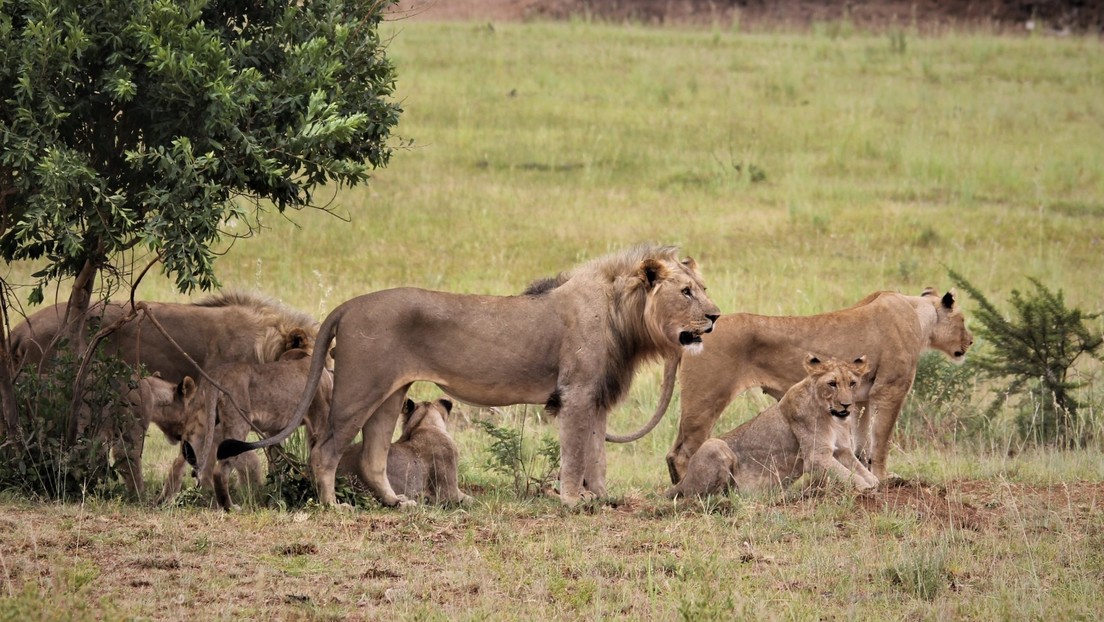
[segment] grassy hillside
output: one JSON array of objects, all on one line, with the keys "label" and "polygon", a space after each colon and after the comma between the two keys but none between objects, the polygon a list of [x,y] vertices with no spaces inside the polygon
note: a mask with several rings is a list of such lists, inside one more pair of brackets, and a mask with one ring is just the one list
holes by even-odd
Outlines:
[{"label": "grassy hillside", "polygon": [[[1104,308],[1100,284],[1104,212],[1104,58],[1098,40],[950,35],[933,39],[823,28],[810,35],[610,27],[585,23],[483,24],[398,21],[387,25],[403,104],[400,151],[369,187],[318,193],[337,217],[316,211],[262,217],[263,234],[232,245],[216,266],[225,287],[262,290],[321,318],[341,301],[369,291],[400,285],[503,295],[595,256],[645,240],[677,244],[701,263],[712,298],[726,311],[803,315],[845,306],[880,288],[918,294],[926,285],[949,288],[948,268],[962,274],[997,304],[1035,278],[1087,311]],[[1061,618],[1093,617],[1104,609],[1104,545],[1099,526],[1104,466],[1098,451],[1024,450],[1007,425],[962,443],[923,426],[974,417],[989,388],[971,384],[938,420],[918,412],[889,462],[907,483],[873,502],[842,492],[793,498],[732,498],[675,507],[657,497],[667,483],[663,457],[674,435],[677,406],[656,432],[636,443],[610,449],[611,504],[566,512],[554,501],[517,499],[508,481],[487,469],[489,437],[476,427],[460,428],[462,485],[480,500],[468,509],[290,514],[261,508],[230,517],[195,508],[152,509],[103,499],[50,507],[9,498],[1,506],[0,619],[79,617],[377,619],[386,616],[459,619],[516,618]],[[622,432],[646,420],[657,398],[658,369],[648,368],[610,420]],[[551,425],[533,422],[534,408],[492,413],[466,407],[467,414],[517,426],[524,419],[531,438],[553,433]],[[724,430],[770,402],[751,394],[735,402],[720,424]],[[173,451],[154,433],[147,468],[155,486]],[[142,299],[181,299],[157,279],[142,284]],[[7,266],[6,281],[24,283],[34,266]],[[1100,409],[1091,385],[1082,395]]]}]

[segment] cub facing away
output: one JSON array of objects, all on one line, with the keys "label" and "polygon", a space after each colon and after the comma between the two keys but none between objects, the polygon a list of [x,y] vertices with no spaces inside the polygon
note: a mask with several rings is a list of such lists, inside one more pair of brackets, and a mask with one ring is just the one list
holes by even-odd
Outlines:
[{"label": "cub facing away", "polygon": [[[447,423],[454,403],[446,398],[440,398],[435,401],[416,402],[406,398],[402,408],[402,434],[390,447],[387,462],[387,473],[389,482],[396,493],[411,499],[425,499],[438,504],[463,504],[471,501],[471,497],[458,490],[458,448],[448,432]],[[339,464],[338,473],[358,480],[358,465],[363,446],[360,441],[346,449]]]},{"label": "cub facing away", "polygon": [[665,493],[668,498],[721,493],[734,486],[742,493],[774,486],[786,487],[806,472],[821,480],[826,476],[848,483],[863,492],[878,486],[878,479],[854,456],[856,419],[851,416],[857,388],[868,368],[865,356],[848,362],[808,355],[805,361],[806,377],[786,391],[781,400],[745,423],[719,437],[708,440],[690,458],[683,479]]}]

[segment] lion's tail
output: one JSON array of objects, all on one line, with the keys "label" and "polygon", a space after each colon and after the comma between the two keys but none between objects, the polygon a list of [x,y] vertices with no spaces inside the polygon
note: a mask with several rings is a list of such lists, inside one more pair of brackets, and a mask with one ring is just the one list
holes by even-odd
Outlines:
[{"label": "lion's tail", "polygon": [[233,439],[224,440],[218,447],[217,457],[220,461],[254,449],[264,448],[281,443],[291,435],[302,423],[315,397],[331,343],[334,337],[343,312],[340,307],[329,315],[320,327],[312,355],[311,364],[304,392],[298,404],[294,415],[288,425],[276,435],[252,442]]},{"label": "lion's tail", "polygon": [[632,442],[641,438],[653,430],[666,413],[672,397],[677,370],[681,359],[680,355],[670,357],[665,365],[662,392],[657,408],[650,421],[646,423],[644,427],[637,431],[626,435],[618,435],[607,432],[605,438],[607,442],[620,443]]}]

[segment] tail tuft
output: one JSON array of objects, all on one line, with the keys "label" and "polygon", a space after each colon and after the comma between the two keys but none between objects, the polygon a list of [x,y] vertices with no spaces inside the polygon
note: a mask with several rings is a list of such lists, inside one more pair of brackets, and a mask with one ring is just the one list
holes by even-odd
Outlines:
[{"label": "tail tuft", "polygon": [[255,448],[253,444],[248,442],[233,439],[229,439],[220,443],[217,452],[217,459],[222,460],[235,456]]}]

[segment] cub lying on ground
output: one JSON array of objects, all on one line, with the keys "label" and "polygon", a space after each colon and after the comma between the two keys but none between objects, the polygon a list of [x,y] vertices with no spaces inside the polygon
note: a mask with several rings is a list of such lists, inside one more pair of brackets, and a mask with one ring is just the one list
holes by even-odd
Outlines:
[{"label": "cub lying on ground", "polygon": [[717,438],[706,441],[691,457],[682,480],[665,493],[668,498],[721,493],[733,486],[743,492],[774,486],[786,487],[806,472],[820,478],[827,475],[851,484],[859,490],[870,490],[878,485],[878,480],[856,457],[854,451],[855,421],[851,414],[855,391],[868,368],[865,356],[848,363],[829,358],[823,361],[810,354],[805,361],[806,377],[787,391],[779,402],[771,406],[749,421]]},{"label": "cub lying on ground", "polygon": [[[224,393],[205,381],[199,383],[195,397],[188,409],[184,431],[183,455],[196,469],[200,485],[214,487],[217,501],[221,508],[229,510],[235,507],[230,497],[227,469],[235,466],[240,457],[256,456],[251,452],[223,460],[217,460],[216,449],[221,441],[228,438],[245,438],[252,430],[264,437],[281,431],[292,419],[297,405],[306,385],[311,362],[309,350],[296,349],[285,352],[277,361],[266,363],[231,363],[218,366],[209,372],[211,379],[229,393]],[[313,438],[318,426],[327,417],[332,389],[332,374],[325,370],[305,421],[308,437]]]},{"label": "cub lying on ground", "polygon": [[[472,499],[458,489],[458,448],[448,432],[446,423],[454,404],[446,397],[432,402],[426,401],[416,403],[409,399],[405,400],[402,410],[402,435],[390,446],[387,462],[387,475],[392,488],[397,493],[413,500],[427,499],[432,502],[444,504],[468,503]],[[339,464],[338,474],[353,478],[360,484],[357,474],[362,445],[358,442],[346,450]]]}]

